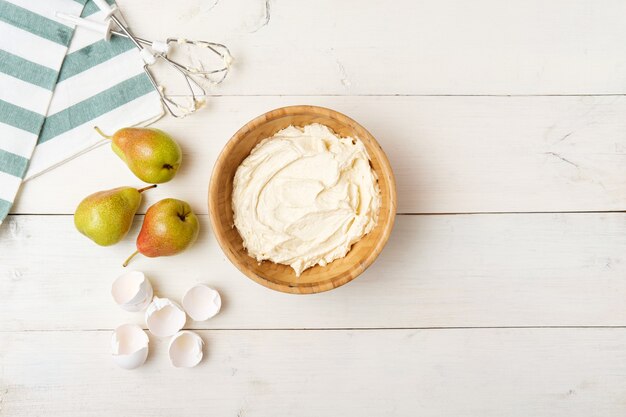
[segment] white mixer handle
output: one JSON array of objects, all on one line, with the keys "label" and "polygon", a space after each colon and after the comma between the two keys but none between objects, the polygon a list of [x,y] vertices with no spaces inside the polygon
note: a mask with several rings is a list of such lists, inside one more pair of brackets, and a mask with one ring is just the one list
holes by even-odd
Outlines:
[{"label": "white mixer handle", "polygon": [[59,12],[55,15],[59,18],[67,21],[79,27],[83,27],[92,31],[102,34],[104,39],[108,41],[111,35],[112,21],[108,20],[105,22],[98,22],[75,16]]}]

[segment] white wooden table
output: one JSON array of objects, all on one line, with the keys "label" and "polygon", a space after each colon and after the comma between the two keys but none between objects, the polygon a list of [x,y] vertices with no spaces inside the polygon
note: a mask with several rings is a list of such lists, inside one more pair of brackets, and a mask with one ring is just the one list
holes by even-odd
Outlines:
[{"label": "white wooden table", "polygon": [[[75,231],[71,214],[82,197],[97,190],[139,183],[107,147],[99,148],[26,185],[11,215],[0,229],[0,416],[313,416],[626,416],[626,187],[626,4],[623,0],[399,1],[190,0],[186,1],[123,0],[119,2],[136,33],[155,38],[171,35],[220,41],[230,45],[238,63],[227,82],[215,90],[206,111],[182,121],[164,119],[156,125],[178,137],[185,151],[183,169],[175,180],[147,194],[143,209],[164,196],[188,200],[200,215],[203,230],[197,244],[185,254],[169,258],[137,260],[133,267],[147,272],[158,294],[179,299],[187,288],[202,281],[221,290],[225,308],[215,319],[188,327],[198,330],[208,345],[205,360],[193,370],[173,369],[167,361],[166,341],[151,337],[151,353],[145,366],[132,372],[116,368],[110,357],[110,330],[125,322],[143,323],[142,315],[122,312],[110,297],[110,283],[122,272],[121,261],[132,251],[141,216],[124,242],[111,248],[96,247]],[[383,255],[361,278],[337,290],[311,297],[275,293],[248,280],[225,259],[210,230],[205,196],[213,163],[225,142],[246,121],[270,109],[290,104],[314,104],[334,108],[358,120],[379,139],[396,173],[399,197],[397,224]]]}]

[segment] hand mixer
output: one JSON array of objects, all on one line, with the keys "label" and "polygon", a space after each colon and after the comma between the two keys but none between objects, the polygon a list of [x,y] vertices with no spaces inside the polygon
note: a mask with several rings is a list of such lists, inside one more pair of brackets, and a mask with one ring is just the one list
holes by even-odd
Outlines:
[{"label": "hand mixer", "polygon": [[[200,109],[204,104],[204,98],[206,91],[196,79],[196,77],[214,84],[219,84],[226,78],[233,60],[228,48],[222,44],[204,41],[196,41],[178,38],[169,38],[165,41],[151,41],[135,36],[121,20],[121,14],[116,5],[109,5],[106,0],[93,0],[97,7],[106,14],[106,19],[103,23],[58,12],[56,16],[74,24],[102,34],[104,39],[108,41],[112,35],[124,37],[130,39],[139,51],[144,63],[143,68],[152,85],[158,93],[164,106],[173,117],[182,118]],[[190,93],[182,96],[188,100],[184,105],[172,96],[166,94],[165,88],[158,84],[149,68],[160,59],[184,78],[184,84]],[[191,48],[197,47],[216,55],[221,61],[223,65],[218,68],[206,70],[204,65],[200,60],[199,67],[184,65],[170,58],[171,51],[177,45],[186,45]],[[119,30],[114,30],[114,26],[117,26]]]}]

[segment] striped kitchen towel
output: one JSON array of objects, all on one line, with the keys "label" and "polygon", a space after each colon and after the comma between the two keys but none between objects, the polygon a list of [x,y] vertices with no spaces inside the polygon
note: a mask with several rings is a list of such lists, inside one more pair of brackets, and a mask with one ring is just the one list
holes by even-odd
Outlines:
[{"label": "striped kitchen towel", "polygon": [[143,71],[141,59],[129,40],[114,37],[108,42],[86,29],[73,27],[55,17],[57,11],[103,21],[105,15],[89,0],[0,0],[0,222],[5,218],[23,180],[36,176],[104,142],[93,130],[94,124],[112,132],[121,127],[147,124],[159,118],[164,113],[159,98]]}]

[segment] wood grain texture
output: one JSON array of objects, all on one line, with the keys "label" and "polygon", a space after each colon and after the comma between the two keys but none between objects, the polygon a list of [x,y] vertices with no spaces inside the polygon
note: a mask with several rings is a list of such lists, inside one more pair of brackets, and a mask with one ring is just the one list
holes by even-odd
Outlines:
[{"label": "wood grain texture", "polygon": [[[286,105],[311,104],[332,108],[353,118],[373,134],[386,152],[396,176],[399,213],[443,213],[626,210],[626,204],[626,98],[622,97],[221,97],[210,100],[207,110],[183,121],[164,120],[155,125],[170,133],[181,142],[184,155],[181,170],[175,179],[146,195],[146,207],[162,198],[173,197],[189,201],[196,213],[207,213],[208,183],[215,160],[228,139],[246,122],[270,109]],[[73,213],[81,199],[97,190],[141,184],[106,145],[24,185],[14,209],[14,213]]]},{"label": "wood grain texture", "polygon": [[[206,283],[217,288],[223,296],[223,310],[217,317],[207,322],[189,324],[194,328],[222,329],[313,328],[549,326],[623,326],[626,322],[624,303],[626,296],[626,213],[593,214],[554,214],[399,216],[389,242],[377,261],[357,280],[333,291],[306,297],[297,297],[268,290],[247,279],[223,255],[211,231],[207,215],[200,216],[201,232],[198,242],[187,252],[173,257],[135,260],[132,267],[145,272],[154,285],[156,294],[179,301],[187,289],[197,283]],[[128,236],[119,244],[108,248],[98,247],[74,230],[71,216],[14,216],[0,230],[0,295],[0,330],[112,329],[128,320],[143,325],[143,314],[128,314],[115,305],[110,294],[112,281],[125,271],[120,264],[134,249],[134,236],[138,233],[141,221],[139,216]]]},{"label": "wood grain texture", "polygon": [[[353,280],[368,268],[382,251],[392,231],[396,214],[397,198],[394,175],[386,155],[374,137],[364,128],[352,119],[334,110],[313,106],[289,106],[270,111],[245,124],[227,143],[214,166],[209,191],[209,216],[214,234],[224,253],[241,272],[256,282],[274,290],[295,294],[311,294],[332,290]],[[377,224],[370,232],[353,245],[347,255],[323,267],[318,265],[306,270],[298,277],[290,266],[267,261],[260,263],[248,254],[241,237],[234,225],[234,217],[232,204],[233,182],[237,169],[259,143],[291,125],[301,127],[319,122],[332,129],[335,134],[344,137],[358,138],[363,143],[370,159],[370,165],[378,182],[380,193],[380,205]]]},{"label": "wood grain texture", "polygon": [[[133,250],[142,217],[138,217],[127,239],[112,248],[98,248],[73,230],[70,215],[83,197],[95,191],[123,185],[141,185],[108,148],[100,148],[26,184],[13,211],[27,216],[10,216],[0,229],[0,417],[43,416],[296,416],[621,417],[626,414],[626,279],[626,213],[402,215],[378,261],[354,282],[330,292],[302,298],[270,291],[243,277],[220,252],[206,215],[208,183],[214,162],[225,143],[245,122],[275,107],[306,104],[328,107],[353,117],[379,140],[396,174],[399,213],[626,211],[626,56],[625,2],[618,0],[512,0],[505,4],[497,0],[402,0],[397,2],[249,0],[188,0],[184,2],[118,0],[132,28],[140,35],[156,39],[172,36],[222,41],[230,46],[237,62],[227,82],[213,89],[206,110],[181,122],[166,119],[155,125],[173,134],[183,146],[184,162],[178,177],[149,195],[141,210],[165,196],[188,200],[200,215],[202,232],[198,243],[187,253],[171,258],[137,260],[133,266],[148,273],[157,293],[178,300],[191,285],[201,282],[213,285],[223,294],[224,308],[214,320],[191,324],[207,342],[206,360],[192,370],[171,369],[166,359],[166,340],[152,339],[148,364],[132,373],[114,367],[109,355],[110,330],[123,322],[143,323],[142,315],[123,312],[114,305],[109,292],[112,281],[122,272],[121,261]],[[609,328],[568,328],[578,326],[613,326]]]},{"label": "wood grain texture", "polygon": [[175,4],[150,0],[119,0],[121,7],[135,33],[155,40],[175,36],[222,42],[230,47],[236,60],[229,79],[213,91],[219,94],[240,95],[278,95],[449,94],[613,94],[626,92],[626,79],[622,76],[626,63],[626,53],[622,46],[626,33],[622,19],[626,12],[626,3],[620,0],[603,0],[600,6],[593,0],[510,0],[505,8],[499,0],[464,1],[460,0],[404,0],[391,3],[351,0],[286,1],[282,0],[187,0]]},{"label": "wood grain texture", "polygon": [[166,340],[151,339],[149,359],[144,366],[134,371],[119,370],[112,362],[109,351],[110,331],[0,333],[0,344],[3,348],[0,375],[1,415],[15,417],[168,416],[302,416],[424,416],[543,417],[555,416],[586,417],[590,416],[621,417],[626,413],[626,331],[609,329],[476,329],[468,330],[277,331],[200,331],[207,345],[206,358],[195,368],[187,370],[174,369],[167,363]]}]

